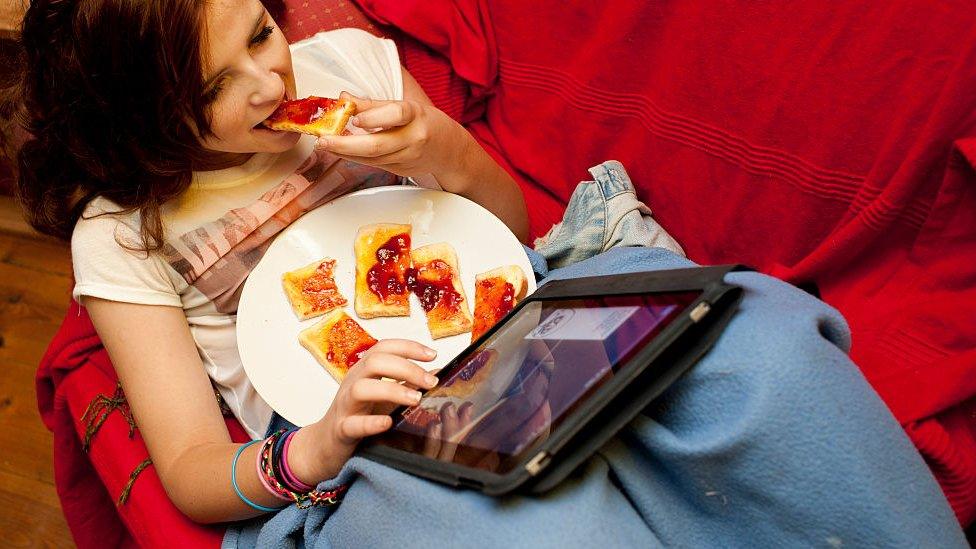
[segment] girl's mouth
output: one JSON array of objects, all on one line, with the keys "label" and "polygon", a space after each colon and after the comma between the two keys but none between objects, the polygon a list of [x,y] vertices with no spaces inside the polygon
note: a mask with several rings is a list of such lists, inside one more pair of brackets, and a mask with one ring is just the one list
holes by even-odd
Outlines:
[{"label": "girl's mouth", "polygon": [[293,100],[290,93],[286,92],[278,102],[275,108],[267,117],[256,124],[252,129],[257,130],[264,130],[276,133],[283,133],[278,130],[274,130],[269,128],[264,125],[267,120],[272,116],[283,103],[289,101]]}]

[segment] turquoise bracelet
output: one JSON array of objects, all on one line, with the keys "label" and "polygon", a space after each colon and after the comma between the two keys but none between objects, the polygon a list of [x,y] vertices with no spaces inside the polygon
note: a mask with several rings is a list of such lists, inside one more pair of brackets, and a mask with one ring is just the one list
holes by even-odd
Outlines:
[{"label": "turquoise bracelet", "polygon": [[265,442],[262,440],[254,440],[245,444],[244,444],[238,449],[232,462],[232,469],[231,473],[232,485],[236,493],[241,500],[249,506],[257,510],[264,512],[275,512],[281,509],[263,506],[253,502],[244,495],[238,485],[236,472],[237,464],[242,453],[247,447],[255,444]]}]

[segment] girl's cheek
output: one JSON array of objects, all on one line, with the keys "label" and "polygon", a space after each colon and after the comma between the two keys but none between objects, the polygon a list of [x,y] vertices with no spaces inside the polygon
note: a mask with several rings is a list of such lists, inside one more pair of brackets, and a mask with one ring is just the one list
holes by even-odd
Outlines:
[{"label": "girl's cheek", "polygon": [[228,130],[234,130],[236,127],[245,123],[243,115],[244,111],[241,107],[241,98],[236,94],[228,93],[219,100],[215,106],[212,122],[212,127],[216,135],[221,136],[228,135]]}]

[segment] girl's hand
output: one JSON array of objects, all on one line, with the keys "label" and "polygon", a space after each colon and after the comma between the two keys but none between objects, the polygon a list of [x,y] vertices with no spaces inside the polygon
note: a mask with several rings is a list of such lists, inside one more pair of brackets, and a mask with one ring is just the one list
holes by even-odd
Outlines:
[{"label": "girl's hand", "polygon": [[[340,97],[354,102],[357,107],[357,113],[350,122],[355,126],[368,131],[364,134],[321,137],[317,143],[317,147],[351,161],[380,168],[404,177],[417,177],[429,174],[450,174],[459,170],[459,164],[473,140],[461,126],[434,106],[408,100],[400,101],[384,101],[359,98],[345,92]],[[437,179],[451,179],[449,175]]]},{"label": "girl's hand", "polygon": [[392,418],[386,414],[398,405],[413,405],[419,402],[421,394],[416,388],[431,388],[437,384],[437,378],[412,361],[431,361],[437,352],[417,342],[399,339],[388,339],[379,342],[366,352],[362,359],[350,369],[342,382],[331,406],[321,420],[300,430],[293,439],[288,458],[290,466],[300,480],[313,485],[322,480],[334,477],[349,458],[362,438],[384,432],[392,426]]},{"label": "girl's hand", "polygon": [[[416,342],[396,339],[378,341],[349,372],[341,384],[335,399],[323,421],[331,420],[334,442],[342,445],[355,446],[362,438],[384,432],[392,426],[392,419],[387,413],[398,405],[416,405],[422,396],[414,387],[432,388],[437,382],[437,378],[410,360],[429,361],[436,357],[436,352]],[[396,383],[380,378],[387,378],[404,384]]]}]

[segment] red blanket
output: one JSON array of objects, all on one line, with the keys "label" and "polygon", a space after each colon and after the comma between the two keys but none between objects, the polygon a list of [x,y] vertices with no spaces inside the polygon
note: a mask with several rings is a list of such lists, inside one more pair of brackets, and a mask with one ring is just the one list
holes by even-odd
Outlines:
[{"label": "red blanket", "polygon": [[966,1],[895,0],[890,2],[775,3],[733,2],[582,2],[499,0],[358,0],[370,15],[405,32],[430,50],[405,47],[406,64],[434,101],[460,120],[520,183],[529,203],[532,230],[537,236],[558,220],[568,198],[587,167],[609,158],[622,161],[659,221],[679,240],[692,259],[701,263],[743,262],[797,284],[816,283],[826,301],[843,311],[853,330],[853,357],[931,465],[960,520],[967,525],[976,515],[976,189],[976,10]]}]

